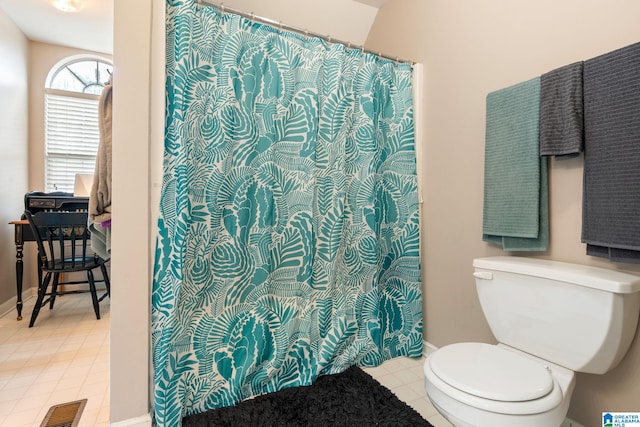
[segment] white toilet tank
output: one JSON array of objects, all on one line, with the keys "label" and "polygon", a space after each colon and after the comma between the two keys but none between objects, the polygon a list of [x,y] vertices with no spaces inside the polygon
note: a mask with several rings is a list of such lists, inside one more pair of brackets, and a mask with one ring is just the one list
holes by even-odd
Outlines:
[{"label": "white toilet tank", "polygon": [[640,277],[616,271],[593,267],[546,260],[504,256],[475,259],[473,263],[477,289],[483,312],[497,340],[502,343],[575,371],[599,374],[605,373],[617,365],[626,353],[635,334],[640,310]]}]

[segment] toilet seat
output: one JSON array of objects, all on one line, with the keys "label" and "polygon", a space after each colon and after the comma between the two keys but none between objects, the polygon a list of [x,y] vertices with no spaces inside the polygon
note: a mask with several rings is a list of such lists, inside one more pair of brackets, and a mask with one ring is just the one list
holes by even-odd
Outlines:
[{"label": "toilet seat", "polygon": [[431,360],[431,367],[436,375],[446,383],[466,393],[483,398],[494,400],[509,402],[527,401],[541,398],[550,393],[554,387],[552,374],[540,364],[497,346],[481,343],[460,343],[447,346],[434,354]]},{"label": "toilet seat", "polygon": [[[428,384],[456,401],[487,411],[505,414],[523,415],[547,412],[561,404],[563,400],[563,393],[556,379],[542,364],[501,347],[480,343],[460,343],[443,347],[429,356],[425,364],[425,376]],[[514,375],[517,381],[508,381],[508,375]],[[488,357],[474,357],[483,353]],[[497,355],[497,362],[490,360]],[[471,367],[471,363],[479,363]]]}]

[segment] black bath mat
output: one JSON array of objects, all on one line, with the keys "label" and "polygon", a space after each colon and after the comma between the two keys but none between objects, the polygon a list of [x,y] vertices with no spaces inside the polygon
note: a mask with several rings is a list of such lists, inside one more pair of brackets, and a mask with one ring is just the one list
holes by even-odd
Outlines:
[{"label": "black bath mat", "polygon": [[400,400],[390,391],[359,368],[352,367],[340,374],[322,376],[311,386],[290,388],[244,401],[233,407],[217,409],[183,418],[183,427],[323,427],[344,426],[433,427],[412,408]]}]

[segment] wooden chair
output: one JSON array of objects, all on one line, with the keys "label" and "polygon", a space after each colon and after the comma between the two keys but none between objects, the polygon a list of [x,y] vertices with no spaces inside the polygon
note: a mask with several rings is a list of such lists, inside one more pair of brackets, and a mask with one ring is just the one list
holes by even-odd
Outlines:
[{"label": "wooden chair", "polygon": [[[110,294],[110,282],[104,260],[90,251],[90,233],[88,227],[88,214],[84,212],[40,212],[33,215],[28,211],[24,211],[38,246],[39,287],[36,303],[30,320],[29,327],[33,326],[41,308],[48,302],[52,310],[57,296],[72,293],[87,292],[87,290],[72,290],[58,291],[58,285],[67,285],[88,284],[92,299],[96,318],[100,319],[99,302]],[[87,280],[73,281],[60,281],[62,274],[77,272],[86,271]],[[99,298],[97,294],[96,282],[104,282],[107,291]],[[101,269],[103,280],[95,280],[93,270]],[[47,290],[52,281],[51,291]]]}]

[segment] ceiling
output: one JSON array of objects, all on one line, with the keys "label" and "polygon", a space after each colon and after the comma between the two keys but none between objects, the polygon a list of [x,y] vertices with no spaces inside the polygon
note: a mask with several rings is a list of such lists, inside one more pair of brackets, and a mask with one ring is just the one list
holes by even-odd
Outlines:
[{"label": "ceiling", "polygon": [[85,7],[78,13],[67,13],[59,11],[51,6],[47,0],[0,0],[0,7],[13,21],[30,40],[111,54],[113,50],[113,0],[87,0]]},{"label": "ceiling", "polygon": [[[61,12],[53,8],[47,0],[0,0],[0,7],[16,24],[30,40],[110,54],[113,54],[113,12],[114,0],[86,0],[86,5],[80,12],[74,13]],[[260,1],[225,0],[224,5],[242,10],[248,5],[259,15],[274,19],[281,19],[284,23],[324,34],[359,45],[363,45],[378,8],[382,6],[386,0],[324,0],[320,3],[316,0],[282,0]],[[352,18],[358,16],[358,23]]]}]

